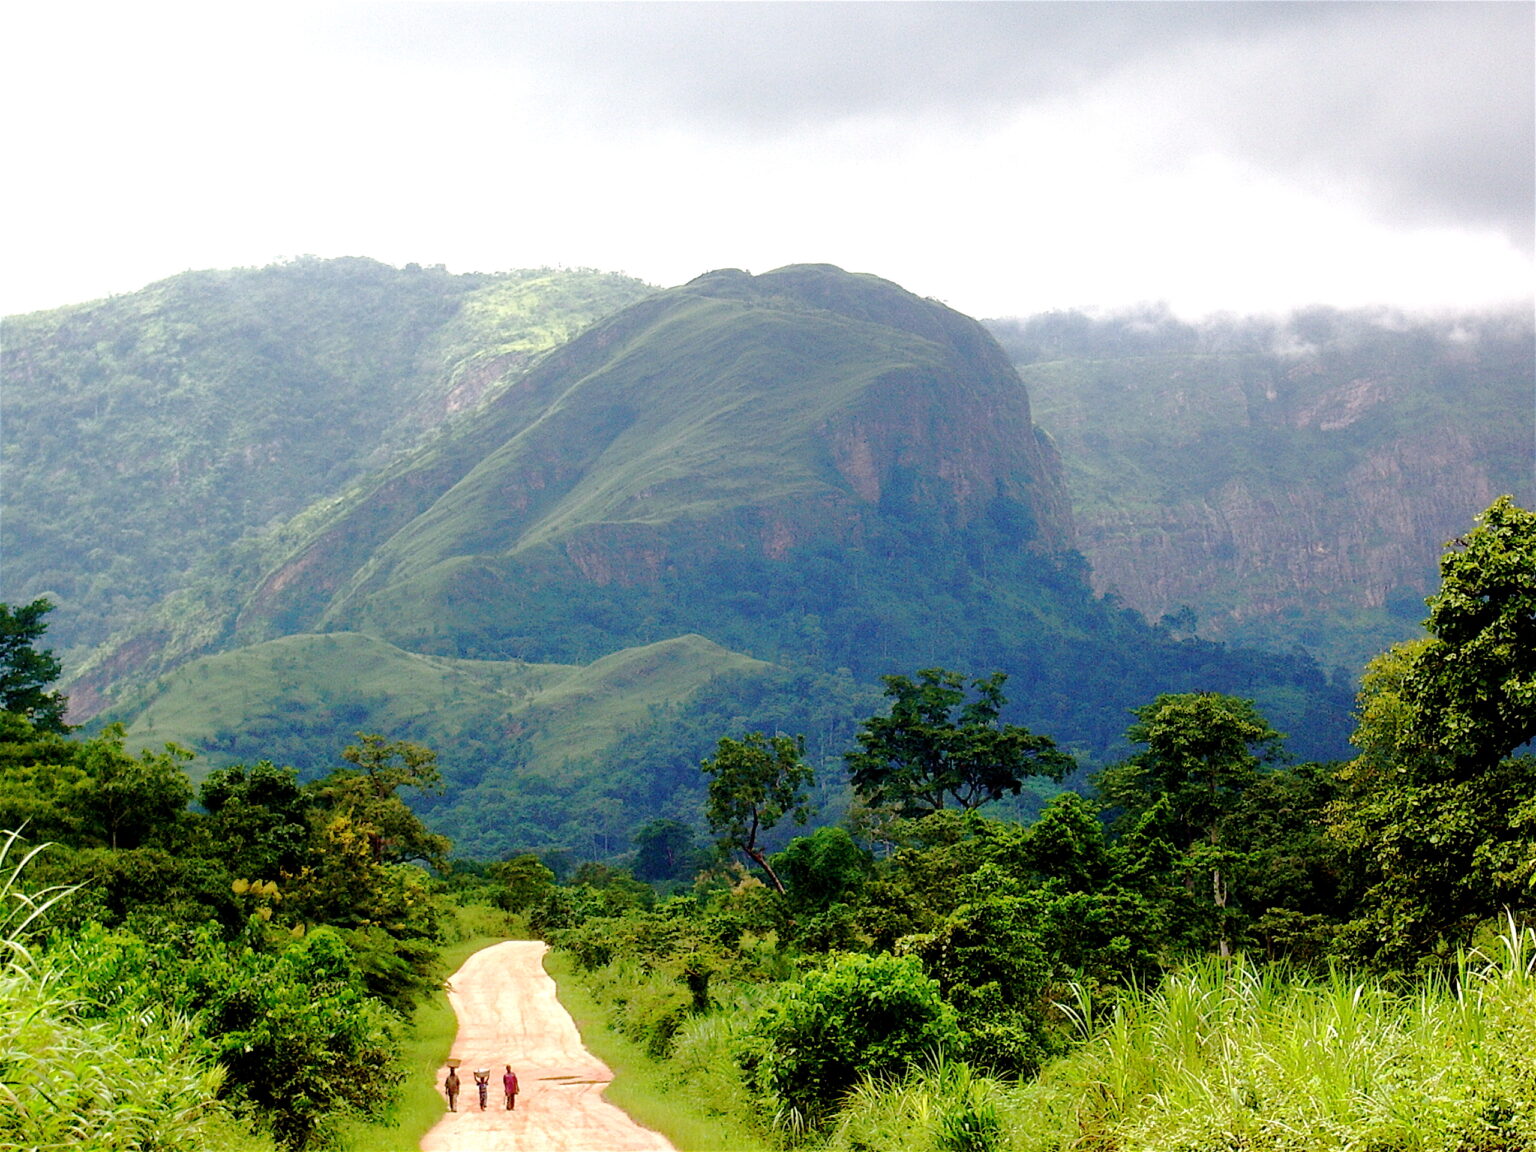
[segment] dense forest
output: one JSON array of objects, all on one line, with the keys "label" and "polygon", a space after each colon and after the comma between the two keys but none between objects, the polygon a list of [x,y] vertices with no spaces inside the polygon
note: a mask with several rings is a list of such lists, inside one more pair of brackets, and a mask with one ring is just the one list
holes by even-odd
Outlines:
[{"label": "dense forest", "polygon": [[840,1149],[1403,1148],[1493,1151],[1536,1147],[1536,1089],[1527,1060],[1536,1038],[1536,943],[1529,920],[1536,863],[1536,762],[1526,751],[1536,729],[1536,515],[1502,497],[1443,556],[1422,639],[1380,653],[1361,681],[1349,761],[1290,763],[1282,732],[1253,700],[1209,687],[1148,692],[1123,731],[1127,754],[1028,814],[1008,806],[1039,781],[1072,781],[1073,757],[1048,732],[1009,721],[1007,675],[932,666],[884,677],[881,698],[845,736],[840,765],[852,799],[841,822],[770,844],[808,819],[818,782],[803,738],[749,715],[722,727],[699,765],[706,828],[664,818],[644,825],[624,866],[523,853],[491,863],[470,863],[403,799],[442,786],[434,752],[397,734],[358,734],[329,771],[302,783],[295,769],[258,758],[189,777],[183,749],[129,753],[116,726],[88,736],[68,731],[44,599],[0,611],[0,808],[5,996],[0,997],[0,1135],[7,1144],[159,1149],[317,1147],[342,1139],[344,1117],[384,1115],[403,1072],[396,1053],[414,1007],[441,977],[439,950],[456,936],[523,927],[554,942],[621,1030],[659,1062],[679,1104],[710,1115],[723,1144]]}]

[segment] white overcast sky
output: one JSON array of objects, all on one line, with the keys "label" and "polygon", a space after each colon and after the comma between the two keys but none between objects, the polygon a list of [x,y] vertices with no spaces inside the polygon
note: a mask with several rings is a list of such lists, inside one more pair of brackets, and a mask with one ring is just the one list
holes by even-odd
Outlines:
[{"label": "white overcast sky", "polygon": [[550,265],[623,271],[666,287],[718,266],[763,271],[792,262],[827,262],[883,276],[981,318],[1164,301],[1181,313],[1265,311],[1315,303],[1433,309],[1528,303],[1533,295],[1533,3],[455,3],[99,5],[19,0],[2,15],[5,180],[0,185],[0,313],[18,313],[129,291],[184,269],[259,265],[298,255],[352,255],[486,271]]}]

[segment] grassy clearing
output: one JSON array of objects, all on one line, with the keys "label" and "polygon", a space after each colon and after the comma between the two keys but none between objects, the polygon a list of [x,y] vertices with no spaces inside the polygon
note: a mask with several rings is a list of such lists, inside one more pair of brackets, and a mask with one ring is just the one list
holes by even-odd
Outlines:
[{"label": "grassy clearing", "polygon": [[[338,1139],[346,1152],[396,1152],[417,1148],[426,1132],[440,1119],[446,1107],[437,1085],[437,1072],[449,1054],[457,1029],[456,1017],[444,991],[438,991],[416,1011],[401,1051],[401,1065],[405,1078],[398,1101],[385,1121],[369,1124],[356,1122],[343,1126]],[[461,928],[475,933],[446,946],[442,952],[445,975],[456,971],[472,953],[509,938],[508,933],[490,934],[491,920],[508,918],[489,909],[460,909]]]},{"label": "grassy clearing", "polygon": [[611,1029],[612,1011],[594,996],[567,956],[553,952],[546,956],[545,967],[556,981],[560,1002],[572,1015],[587,1047],[610,1067],[616,1077],[605,1093],[607,1099],[630,1114],[639,1123],[664,1134],[680,1152],[768,1152],[773,1146],[732,1118],[713,1110],[691,1077],[683,1078],[668,1070],[667,1062],[649,1056],[643,1046]]}]

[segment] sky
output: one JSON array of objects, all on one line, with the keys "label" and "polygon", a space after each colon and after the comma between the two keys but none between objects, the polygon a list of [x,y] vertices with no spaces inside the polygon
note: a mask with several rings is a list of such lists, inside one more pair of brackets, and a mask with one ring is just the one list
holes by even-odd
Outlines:
[{"label": "sky", "polygon": [[130,291],[187,269],[257,266],[302,255],[357,256],[476,272],[547,266],[617,270],[666,287],[722,266],[757,271],[817,261],[882,276],[982,319],[1070,308],[1109,311],[1162,303],[1184,317],[1322,305],[1443,311],[1532,304],[1536,3],[1097,3],[313,3],[83,4],[21,0],[2,15],[5,179],[0,184],[0,314],[16,314]]}]

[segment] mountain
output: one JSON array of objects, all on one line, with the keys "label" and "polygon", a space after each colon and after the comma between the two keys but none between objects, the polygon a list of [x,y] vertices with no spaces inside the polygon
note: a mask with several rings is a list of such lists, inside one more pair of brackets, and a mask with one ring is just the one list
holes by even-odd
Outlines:
[{"label": "mountain", "polygon": [[[979,323],[876,277],[807,264],[755,276],[724,269],[662,293],[605,281],[526,283],[534,305],[506,307],[516,282],[437,277],[419,296],[403,291],[417,271],[320,267],[213,275],[238,297],[251,275],[275,295],[263,314],[302,315],[309,277],[383,282],[409,301],[442,295],[365,395],[333,381],[318,401],[278,371],[268,385],[318,420],[250,457],[295,480],[285,508],[259,523],[211,500],[211,528],[179,538],[187,555],[125,605],[110,641],[72,651],[72,698],[128,724],[140,744],[173,738],[195,745],[210,764],[269,755],[319,772],[358,728],[427,741],[440,749],[450,793],[421,802],[440,827],[479,854],[564,842],[589,853],[621,851],[632,828],[656,814],[698,821],[703,789],[697,763],[719,737],[753,729],[805,733],[830,803],[838,801],[841,757],[858,719],[879,707],[878,676],[940,665],[976,675],[1008,671],[1009,718],[1051,735],[1093,765],[1119,753],[1129,711],[1161,692],[1208,689],[1254,697],[1305,759],[1343,754],[1349,691],[1307,659],[1180,639],[1090,588],[1055,447],[1032,420],[1029,394],[1003,350]],[[149,302],[90,346],[140,348],[160,339],[171,364],[206,354],[209,379],[220,381],[218,342],[194,322],[168,329]],[[610,313],[538,355],[498,352],[537,324],[539,291],[579,296],[584,306],[632,293]],[[86,500],[92,516],[154,524],[155,509],[132,510],[125,492],[171,503],[179,483],[121,487],[106,467]],[[103,560],[137,556],[134,536],[83,555],[64,554],[113,618]],[[345,450],[312,446],[331,404],[374,404]],[[185,425],[174,408],[168,437],[186,439],[191,459],[240,442],[215,421]],[[293,336],[299,347],[360,354],[371,346],[336,323],[327,336]],[[367,324],[396,333],[412,311],[375,292]],[[34,534],[35,571],[67,572],[49,539]],[[37,366],[63,354],[47,336],[48,313],[24,363]],[[156,426],[156,415],[124,406],[121,440]],[[239,419],[263,408],[258,387],[217,410]],[[224,466],[217,479],[244,478],[254,498],[268,473]],[[36,377],[8,363],[7,389],[34,387]],[[86,450],[77,436],[49,464]],[[40,481],[26,495],[41,504],[53,497]],[[21,523],[47,520],[29,505]]]},{"label": "mountain", "polygon": [[[0,473],[4,494],[0,598],[13,603],[47,593],[58,605],[50,632],[74,678],[91,653],[205,569],[260,563],[260,540],[318,499],[332,497],[480,402],[533,359],[597,319],[651,293],[637,281],[609,274],[540,270],[496,275],[452,275],[440,268],[395,269],[369,259],[303,260],[266,268],[185,273],[126,296],[4,320]],[[90,679],[75,688],[77,710],[88,715],[105,699]]]},{"label": "mountain", "polygon": [[[475,423],[390,471],[343,507],[262,579],[242,610],[237,635],[255,637],[303,628],[368,630],[412,648],[544,659],[588,658],[619,643],[654,639],[696,614],[699,624],[714,622],[695,602],[726,582],[737,597],[759,581],[730,579],[814,550],[892,557],[910,549],[913,534],[1001,549],[1044,572],[1071,547],[1072,527],[1058,460],[1030,421],[1028,397],[999,348],[976,323],[880,280],[821,266],[797,266],[757,277],[719,271],[622,311],[551,355],[480,412]],[[603,621],[587,606],[551,630],[550,612],[607,592],[667,617],[647,629],[642,619]]]},{"label": "mountain", "polygon": [[1325,663],[1353,671],[1390,644],[1417,635],[1444,546],[1499,494],[1510,493],[1525,507],[1536,500],[1536,357],[1529,314],[1418,318],[1317,309],[1279,320],[1219,319],[1192,326],[1159,313],[1095,319],[1069,312],[991,326],[1010,354],[1065,462],[1082,551],[1092,564],[1094,585],[1155,620],[1165,616],[1209,638],[1271,648],[1303,647]]}]

